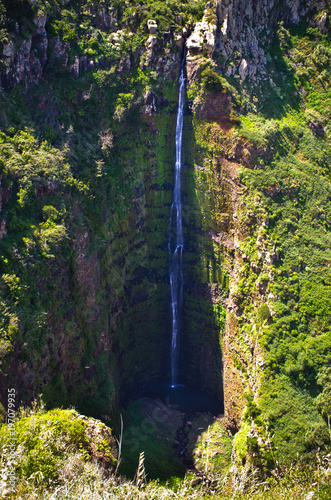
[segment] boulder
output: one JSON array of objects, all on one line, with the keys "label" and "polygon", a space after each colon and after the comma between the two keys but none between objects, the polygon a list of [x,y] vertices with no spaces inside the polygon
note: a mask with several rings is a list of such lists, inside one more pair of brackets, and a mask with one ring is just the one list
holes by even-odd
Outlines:
[{"label": "boulder", "polygon": [[325,11],[319,19],[318,19],[317,23],[319,31],[324,34],[325,33],[327,32],[326,24],[328,20],[328,15]]},{"label": "boulder", "polygon": [[201,22],[197,22],[192,33],[187,40],[186,44],[187,48],[188,56],[194,56],[199,54],[206,50],[211,58],[215,50],[216,45],[216,41],[217,19],[215,12],[211,13],[210,11],[210,7],[206,7],[205,13]]},{"label": "boulder", "polygon": [[248,75],[249,71],[249,69],[247,61],[243,58],[240,63],[238,70],[241,80],[243,80],[244,81]]},{"label": "boulder", "polygon": [[15,52],[14,45],[12,41],[8,42],[10,43],[4,45],[3,48],[3,55],[6,57],[11,58],[13,57]]},{"label": "boulder", "polygon": [[149,31],[150,34],[156,34],[158,31],[158,26],[156,21],[154,20],[149,20],[148,19],[147,24]]},{"label": "boulder", "polygon": [[147,116],[152,116],[157,110],[157,98],[156,94],[152,91],[148,90],[145,95],[145,109],[144,111]]}]

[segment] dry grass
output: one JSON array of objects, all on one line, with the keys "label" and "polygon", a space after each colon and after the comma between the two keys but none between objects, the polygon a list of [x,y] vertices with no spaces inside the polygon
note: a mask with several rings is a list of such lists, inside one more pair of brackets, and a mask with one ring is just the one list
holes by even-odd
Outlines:
[{"label": "dry grass", "polygon": [[232,469],[222,476],[212,477],[206,474],[198,485],[195,477],[191,473],[170,488],[170,484],[162,485],[155,480],[139,486],[137,481],[130,481],[112,476],[105,479],[104,471],[95,464],[84,462],[79,454],[73,454],[60,471],[61,484],[45,484],[42,476],[22,480],[14,494],[6,494],[3,486],[6,470],[2,470],[0,485],[0,497],[12,500],[33,500],[126,500],[130,499],[145,500],[190,500],[200,499],[235,500],[329,500],[331,493],[331,457],[327,456],[323,460],[318,456],[318,467],[309,469],[301,469],[296,466],[292,466],[282,474],[275,472],[273,476],[264,482],[258,479],[258,475],[253,470],[243,469],[240,473]]}]

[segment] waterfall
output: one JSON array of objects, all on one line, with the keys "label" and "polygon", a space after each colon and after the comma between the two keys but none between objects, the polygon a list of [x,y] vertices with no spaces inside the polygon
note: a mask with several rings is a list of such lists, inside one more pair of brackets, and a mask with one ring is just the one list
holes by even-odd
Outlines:
[{"label": "waterfall", "polygon": [[183,274],[182,257],[184,244],[182,218],[181,181],[182,153],[182,144],[183,114],[185,91],[184,70],[185,57],[183,60],[179,82],[179,98],[176,127],[176,153],[174,182],[173,201],[171,206],[170,217],[169,240],[168,244],[169,254],[169,266],[171,297],[172,319],[171,354],[171,387],[177,386],[178,357],[179,338],[183,299]]}]

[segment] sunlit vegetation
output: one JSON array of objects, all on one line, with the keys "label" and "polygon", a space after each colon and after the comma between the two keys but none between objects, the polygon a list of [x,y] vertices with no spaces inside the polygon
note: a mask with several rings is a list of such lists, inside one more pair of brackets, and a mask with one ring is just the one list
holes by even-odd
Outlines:
[{"label": "sunlit vegetation", "polygon": [[[47,32],[65,44],[70,64],[80,55],[97,65],[76,78],[54,58],[50,47],[44,81],[26,93],[17,87],[9,95],[1,91],[0,140],[1,207],[0,290],[0,363],[4,368],[25,367],[22,399],[30,400],[31,379],[41,389],[49,409],[22,410],[16,424],[18,459],[15,468],[20,481],[16,493],[7,498],[82,499],[160,498],[199,499],[330,499],[331,337],[331,128],[331,36],[303,22],[295,27],[279,23],[274,43],[266,51],[268,79],[243,82],[220,74],[205,56],[188,93],[189,101],[227,93],[232,102],[229,128],[185,115],[187,190],[184,195],[193,205],[184,207],[184,223],[191,246],[184,256],[190,276],[185,284],[186,304],[190,304],[186,330],[198,352],[187,369],[196,383],[205,367],[199,365],[201,351],[212,352],[214,385],[219,387],[222,376],[221,351],[228,326],[227,301],[230,290],[240,308],[234,333],[244,356],[233,354],[231,361],[246,385],[239,431],[219,418],[199,435],[199,441],[190,443],[196,474],[186,474],[180,460],[168,467],[173,451],[170,440],[159,454],[159,439],[167,440],[165,429],[146,445],[146,460],[140,459],[143,483],[106,473],[91,459],[96,448],[116,466],[109,441],[93,443],[86,435],[86,423],[75,410],[56,409],[76,405],[79,411],[111,421],[122,395],[147,376],[156,378],[165,359],[169,294],[168,285],[167,234],[173,172],[175,114],[177,105],[177,87],[174,79],[163,77],[145,58],[149,19],[156,21],[159,56],[180,52],[171,37],[203,16],[204,1],[116,1],[103,6],[107,21],[103,21],[97,2],[44,2],[37,5],[21,0],[0,2],[0,44],[8,43],[21,11],[28,21],[48,12]],[[4,468],[0,481],[0,494],[4,492],[8,426],[0,426],[0,441]],[[122,445],[130,463],[121,470],[132,478],[138,466],[137,455],[126,442]],[[240,235],[234,250],[212,240],[228,233]],[[132,427],[138,426],[143,414],[137,403],[127,409]],[[33,37],[33,30],[20,27],[13,39],[18,44]],[[158,104],[153,113],[146,113],[146,94],[151,91]],[[239,208],[235,214],[226,183],[234,184]],[[224,159],[242,167],[227,177],[222,163]],[[259,366],[249,366],[247,360],[255,348],[260,351]],[[255,394],[248,386],[249,369],[258,381]],[[232,269],[235,252],[243,256],[237,269]],[[164,473],[158,482],[158,466],[159,459]],[[218,329],[216,341],[211,332],[213,327]],[[262,253],[257,240],[265,246]]]},{"label": "sunlit vegetation", "polygon": [[[321,35],[318,30],[300,28],[288,29],[281,23],[277,32],[279,45],[272,50],[278,61],[282,58],[288,75],[274,92],[275,103],[285,96],[288,82],[294,81],[297,91],[302,94],[301,108],[292,108],[290,99],[280,114],[280,109],[270,118],[270,108],[264,107],[257,113],[251,113],[241,118],[240,134],[259,147],[262,152],[249,169],[241,169],[241,179],[250,191],[247,202],[253,197],[252,190],[258,190],[260,200],[268,212],[263,233],[270,241],[277,256],[272,266],[273,274],[268,287],[274,299],[269,304],[272,308],[272,316],[268,315],[259,327],[260,341],[267,350],[267,366],[265,370],[265,392],[261,399],[262,419],[270,432],[275,432],[274,443],[282,460],[293,460],[297,456],[309,460],[316,449],[328,450],[330,443],[328,407],[326,403],[327,388],[321,393],[321,380],[328,380],[326,370],[330,362],[330,319],[331,315],[329,262],[331,258],[330,214],[330,156],[331,150],[326,126],[329,120],[330,44],[329,35]],[[243,282],[246,286],[238,292],[244,295],[254,290],[254,278],[250,282],[248,267]]]}]

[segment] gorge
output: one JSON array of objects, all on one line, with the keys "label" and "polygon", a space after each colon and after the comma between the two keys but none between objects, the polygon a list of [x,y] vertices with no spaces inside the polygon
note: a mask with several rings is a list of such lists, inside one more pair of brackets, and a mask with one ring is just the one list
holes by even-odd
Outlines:
[{"label": "gorge", "polygon": [[[302,499],[312,490],[316,498],[327,498],[330,487],[327,457],[330,450],[330,284],[330,112],[330,7],[328,1],[257,0],[158,2],[154,0],[41,2],[2,0],[0,12],[1,65],[0,122],[0,338],[1,456],[5,471],[11,466],[4,453],[8,444],[8,390],[15,389],[17,406],[27,406],[16,424],[20,461],[15,465],[20,486],[11,498],[26,497],[42,471],[39,493],[46,498],[72,481],[77,491],[71,498],[84,498],[84,489],[94,484],[87,467],[102,466],[109,476],[93,469],[103,498],[121,498],[126,487],[138,498],[161,498],[161,491],[148,478],[164,480],[165,498],[192,498],[269,498],[260,485],[269,482],[275,490],[292,467],[305,471],[305,481],[298,481]],[[118,469],[115,436],[120,440],[122,416],[124,423],[122,464]],[[138,463],[148,476],[142,488],[136,475]],[[326,470],[317,489],[317,463]],[[137,480],[120,485],[119,473]],[[46,408],[32,406],[40,393]],[[59,449],[67,455],[68,469],[64,468]],[[42,428],[55,438],[45,443]]]}]

